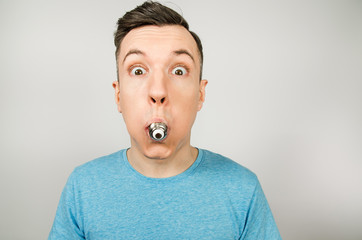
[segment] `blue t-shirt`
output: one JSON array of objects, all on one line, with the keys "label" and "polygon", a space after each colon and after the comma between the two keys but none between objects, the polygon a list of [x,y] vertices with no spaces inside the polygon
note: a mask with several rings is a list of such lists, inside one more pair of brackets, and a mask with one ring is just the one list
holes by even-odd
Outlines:
[{"label": "blue t-shirt", "polygon": [[228,239],[281,239],[280,235],[265,197],[255,174],[232,160],[206,150],[199,149],[198,157],[191,167],[177,176],[166,178],[149,178],[139,173],[129,164],[125,150],[120,151],[91,161],[76,168],[70,176],[61,196],[53,226],[48,239],[108,239],[112,240],[121,239],[148,239],[152,240],[203,239],[217,240]]}]

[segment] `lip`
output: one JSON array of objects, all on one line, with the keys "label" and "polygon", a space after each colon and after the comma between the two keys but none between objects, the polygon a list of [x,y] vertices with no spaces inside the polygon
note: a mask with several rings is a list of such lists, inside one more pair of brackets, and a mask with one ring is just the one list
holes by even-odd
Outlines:
[{"label": "lip", "polygon": [[145,125],[145,129],[149,129],[147,128],[153,123],[163,123],[167,125],[168,127],[167,121],[163,120],[165,119],[159,118],[152,118],[151,120],[147,121]]}]

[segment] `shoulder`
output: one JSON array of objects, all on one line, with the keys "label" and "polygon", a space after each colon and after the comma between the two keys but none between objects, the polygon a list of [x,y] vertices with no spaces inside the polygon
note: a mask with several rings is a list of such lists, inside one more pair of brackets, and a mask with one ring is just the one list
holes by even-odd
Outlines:
[{"label": "shoulder", "polygon": [[247,185],[250,187],[256,186],[258,183],[258,179],[255,173],[238,163],[231,159],[220,154],[215,153],[208,150],[202,149],[203,159],[202,163],[200,167],[207,170],[208,174],[214,176],[212,177],[229,184],[241,185],[245,186]]},{"label": "shoulder", "polygon": [[256,175],[252,171],[231,159],[220,154],[212,152],[212,151],[202,149],[203,155],[203,165],[208,168],[212,171],[223,173],[227,172],[229,176],[230,175],[240,176],[241,175],[245,177],[246,178],[252,178],[250,179],[256,178]]},{"label": "shoulder", "polygon": [[76,167],[73,171],[71,175],[71,177],[79,179],[80,178],[90,178],[98,176],[107,175],[111,175],[115,173],[119,173],[120,168],[122,165],[122,156],[125,149],[118,151],[111,154],[100,157],[85,163],[81,165]]}]

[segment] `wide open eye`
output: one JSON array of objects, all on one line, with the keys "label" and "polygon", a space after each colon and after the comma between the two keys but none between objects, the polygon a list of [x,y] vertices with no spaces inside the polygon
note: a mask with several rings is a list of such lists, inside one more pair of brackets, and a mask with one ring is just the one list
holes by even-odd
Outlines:
[{"label": "wide open eye", "polygon": [[142,75],[146,73],[146,70],[144,68],[137,66],[131,69],[131,74],[134,75]]},{"label": "wide open eye", "polygon": [[180,76],[187,74],[187,72],[186,68],[179,66],[177,67],[176,67],[172,70],[172,74]]}]

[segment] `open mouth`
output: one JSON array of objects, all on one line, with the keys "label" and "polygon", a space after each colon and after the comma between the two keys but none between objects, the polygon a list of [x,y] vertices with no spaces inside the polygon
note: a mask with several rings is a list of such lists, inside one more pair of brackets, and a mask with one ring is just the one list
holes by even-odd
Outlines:
[{"label": "open mouth", "polygon": [[156,123],[151,123],[149,127],[148,128],[149,132],[149,136],[150,136],[152,140],[157,141],[161,141],[165,139],[167,135],[167,125],[163,123],[159,122],[154,122]]}]

